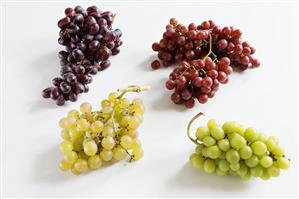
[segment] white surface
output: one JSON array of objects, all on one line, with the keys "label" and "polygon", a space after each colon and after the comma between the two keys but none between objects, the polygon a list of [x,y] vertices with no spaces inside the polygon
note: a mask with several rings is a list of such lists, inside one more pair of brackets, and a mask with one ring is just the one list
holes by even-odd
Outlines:
[{"label": "white surface", "polygon": [[[3,163],[3,196],[221,196],[297,196],[297,177],[298,173],[297,156],[297,82],[296,78],[298,64],[296,60],[297,50],[296,4],[266,3],[150,3],[116,3],[96,3],[101,9],[114,11],[118,14],[113,28],[119,27],[123,32],[123,44],[120,54],[112,58],[112,67],[95,77],[88,93],[81,95],[76,103],[69,103],[63,107],[57,107],[52,101],[42,99],[40,95],[41,90],[50,84],[52,78],[59,73],[58,51],[63,48],[57,44],[58,30],[56,24],[58,19],[63,16],[64,7],[75,6],[75,3],[4,3],[3,12]],[[246,71],[242,74],[232,74],[230,83],[222,86],[214,98],[204,105],[197,104],[191,111],[171,103],[169,97],[171,92],[165,89],[164,83],[172,68],[150,71],[149,64],[156,54],[151,50],[151,43],[159,40],[167,22],[173,15],[185,24],[193,21],[199,23],[206,19],[212,19],[221,26],[230,25],[240,28],[243,32],[243,38],[257,48],[256,56],[263,62],[259,69]],[[143,99],[147,109],[144,122],[139,131],[145,153],[144,159],[132,164],[122,162],[78,177],[59,171],[58,163],[61,158],[57,147],[61,140],[57,121],[72,108],[78,108],[81,102],[88,101],[95,107],[99,107],[99,101],[111,91],[129,84],[152,85],[152,91],[138,95]],[[220,121],[236,120],[246,125],[256,127],[268,135],[276,135],[292,161],[289,171],[282,171],[280,177],[266,181],[256,179],[246,182],[233,178],[206,174],[202,171],[193,169],[188,163],[188,157],[195,147],[187,138],[185,130],[188,121],[199,111],[203,111],[206,115],[197,125],[210,118],[216,118]],[[129,94],[128,97],[135,97],[139,94]],[[84,8],[90,4],[83,4]]]}]

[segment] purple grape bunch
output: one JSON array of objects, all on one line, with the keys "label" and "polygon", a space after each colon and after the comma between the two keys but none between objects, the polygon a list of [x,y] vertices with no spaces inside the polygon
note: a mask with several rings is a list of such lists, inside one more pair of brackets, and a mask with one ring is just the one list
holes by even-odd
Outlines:
[{"label": "purple grape bunch", "polygon": [[109,58],[113,55],[117,55],[120,51],[119,47],[123,44],[121,39],[122,33],[120,29],[112,29],[112,26],[115,15],[109,11],[102,11],[96,6],[90,6],[85,11],[81,6],[77,6],[74,8],[65,8],[65,17],[58,21],[58,26],[60,29],[58,43],[61,45],[65,46],[65,50],[59,52],[58,55],[61,67],[59,77],[55,77],[52,81],[53,86],[47,88],[42,91],[42,96],[45,98],[50,98],[54,100],[56,104],[60,106],[64,105],[66,101],[76,101],[79,94],[90,91],[88,86],[92,81],[92,76],[107,68],[111,65]]}]

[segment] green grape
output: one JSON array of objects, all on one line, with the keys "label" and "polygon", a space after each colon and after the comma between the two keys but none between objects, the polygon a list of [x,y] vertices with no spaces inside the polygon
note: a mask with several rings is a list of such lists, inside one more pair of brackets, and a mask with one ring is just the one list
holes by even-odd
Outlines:
[{"label": "green grape", "polygon": [[205,161],[203,157],[195,153],[193,153],[192,155],[191,153],[190,159],[192,166],[198,169],[204,168],[203,167]]},{"label": "green grape", "polygon": [[204,126],[202,126],[198,128],[196,132],[196,137],[201,141],[203,141],[204,138],[210,135],[210,133],[208,128]]},{"label": "green grape", "polygon": [[206,159],[204,162],[203,168],[206,173],[211,173],[215,172],[216,168],[216,165],[214,160],[210,159]]},{"label": "green grape", "polygon": [[203,140],[203,144],[208,147],[214,145],[215,145],[216,142],[214,138],[210,136],[206,136]]},{"label": "green grape", "polygon": [[221,139],[223,140],[219,140],[217,143],[218,146],[221,150],[226,152],[227,151],[230,149],[230,144],[228,139]]},{"label": "green grape", "polygon": [[275,148],[277,148],[278,147],[275,141],[275,140],[268,138],[265,142],[266,145],[269,152],[270,151],[271,152],[275,150]]},{"label": "green grape", "polygon": [[121,118],[120,126],[121,125],[123,127],[127,127],[129,123],[130,119],[131,121],[131,116],[128,115]]},{"label": "green grape", "polygon": [[104,108],[112,106],[111,105],[110,101],[105,99],[106,100],[102,100],[101,103],[101,107]]},{"label": "green grape", "polygon": [[232,147],[233,148],[237,150],[240,149],[246,145],[246,141],[243,137],[238,134],[232,134],[232,138],[230,140],[230,144]]},{"label": "green grape", "polygon": [[197,154],[202,155],[202,150],[204,146],[201,144],[199,145],[197,145],[195,151]]},{"label": "green grape", "polygon": [[235,164],[230,164],[230,169],[234,171],[238,171],[240,167],[240,164],[238,163],[233,163]]},{"label": "green grape", "polygon": [[263,168],[267,168],[271,166],[272,166],[273,162],[273,159],[269,156],[266,155],[266,156],[261,157],[260,162],[259,162],[261,166],[265,167]]},{"label": "green grape", "polygon": [[82,132],[77,130],[78,129],[70,129],[69,132],[70,137],[73,142],[78,139],[82,136]]},{"label": "green grape", "polygon": [[252,151],[251,147],[247,146],[244,146],[244,147],[240,149],[239,154],[240,152],[240,156],[241,158],[246,160],[247,159],[251,157],[252,155]]},{"label": "green grape", "polygon": [[105,149],[110,150],[114,147],[115,143],[114,139],[112,139],[114,138],[110,136],[106,136],[105,139],[104,137],[101,143],[102,147]]},{"label": "green grape", "polygon": [[211,136],[217,140],[220,140],[224,138],[225,136],[225,134],[222,128],[218,126],[214,126],[214,127],[210,129]]},{"label": "green grape", "polygon": [[104,107],[106,108],[102,108],[102,112],[105,114],[110,114],[113,110],[113,108],[111,107]]},{"label": "green grape", "polygon": [[277,167],[281,169],[288,169],[290,164],[290,161],[283,157],[279,157],[278,159],[277,157]]},{"label": "green grape", "polygon": [[133,158],[134,160],[138,160],[142,158],[144,154],[143,150],[140,148],[135,148],[132,150]]},{"label": "green grape", "polygon": [[104,124],[100,121],[96,121],[92,123],[91,126],[91,132],[96,135],[103,131],[104,127]]},{"label": "green grape", "polygon": [[110,161],[111,160],[113,156],[113,152],[110,150],[103,149],[100,153],[100,156],[102,160],[106,161]]},{"label": "green grape", "polygon": [[77,119],[74,117],[69,117],[67,118],[68,122],[68,127],[71,128],[76,128]]},{"label": "green grape", "polygon": [[203,147],[202,150],[202,154],[204,157],[208,157],[207,152],[207,147]]},{"label": "green grape", "polygon": [[65,160],[61,160],[59,166],[59,167],[62,171],[66,171],[71,169],[72,167],[72,163]]},{"label": "green grape", "polygon": [[238,171],[237,172],[240,177],[241,175],[241,177],[246,175],[248,171],[248,168],[244,162],[243,161],[240,163],[240,167]]},{"label": "green grape", "polygon": [[282,157],[284,154],[284,149],[279,146],[278,146],[271,152],[273,153],[275,157]]},{"label": "green grape", "polygon": [[138,132],[135,130],[131,131],[133,130],[127,131],[126,129],[126,133],[123,135],[127,135],[134,139],[138,137]]},{"label": "green grape", "polygon": [[84,150],[85,154],[87,154],[89,156],[93,156],[97,153],[98,147],[94,140],[90,140],[86,141],[83,145]]},{"label": "green grape", "polygon": [[90,127],[90,126],[89,122],[85,119],[79,119],[77,122],[77,127],[78,131],[88,131]]},{"label": "green grape", "polygon": [[270,176],[273,177],[278,177],[280,174],[280,169],[275,166],[272,166],[267,169]]},{"label": "green grape", "polygon": [[224,159],[220,160],[218,163],[218,167],[221,171],[226,172],[229,170],[230,165],[228,161]]},{"label": "green grape", "polygon": [[84,151],[80,151],[78,154],[78,157],[82,159],[88,160],[89,156],[87,154],[86,155]]},{"label": "green grape", "polygon": [[78,159],[78,156],[76,152],[72,151],[64,153],[64,159],[66,162],[73,163]]},{"label": "green grape", "polygon": [[72,167],[71,170],[71,171],[74,175],[78,175],[83,174],[81,173],[74,169],[76,168]]},{"label": "green grape", "polygon": [[146,111],[145,110],[142,104],[138,105],[137,104],[133,104],[132,103],[131,110],[134,114],[142,114]]},{"label": "green grape", "polygon": [[252,176],[257,177],[261,177],[263,173],[263,167],[259,165],[256,166],[251,168],[250,167],[250,172]]},{"label": "green grape", "polygon": [[120,140],[120,145],[126,149],[127,149],[131,148],[133,141],[133,140],[130,136],[126,135],[125,135],[121,137]]},{"label": "green grape", "polygon": [[237,176],[238,175],[237,172],[230,169],[228,172],[231,176]]},{"label": "green grape", "polygon": [[100,157],[98,156],[100,155],[95,155],[88,158],[88,168],[92,170],[95,170],[101,167],[102,163],[102,161]]},{"label": "green grape", "polygon": [[134,98],[132,101],[132,105],[135,106],[142,106],[143,104],[142,100],[139,98]]},{"label": "green grape", "polygon": [[250,180],[252,176],[251,176],[250,172],[247,172],[245,175],[241,176],[241,179],[245,181]]},{"label": "green grape", "polygon": [[82,159],[78,159],[73,165],[73,169],[79,173],[79,174],[84,173],[88,170],[88,164],[86,160]]},{"label": "green grape", "polygon": [[240,159],[240,155],[239,155],[238,151],[234,150],[235,149],[230,149],[230,150],[226,152],[226,159],[229,163],[234,164],[234,163],[238,163]]},{"label": "green grape", "polygon": [[249,142],[253,142],[257,140],[258,140],[258,135],[255,129],[256,128],[250,127],[246,129],[244,133],[244,135],[245,139]]},{"label": "green grape", "polygon": [[90,114],[92,109],[92,107],[90,103],[84,102],[86,103],[82,103],[80,106],[80,109],[81,113],[86,114]]},{"label": "green grape", "polygon": [[245,164],[249,167],[254,167],[258,165],[259,161],[258,157],[254,155],[253,154],[250,158],[245,160]]},{"label": "green grape", "polygon": [[130,104],[130,102],[127,98],[123,98],[119,100],[119,103],[120,107],[124,108],[128,108]]},{"label": "green grape", "polygon": [[123,158],[127,157],[128,154],[127,154],[126,150],[120,147],[115,147],[117,148],[113,148],[113,157],[114,159],[119,161],[120,160],[125,159]]},{"label": "green grape", "polygon": [[66,118],[62,118],[61,120],[60,118],[59,125],[62,129],[68,129],[69,127],[68,119]]},{"label": "green grape", "polygon": [[115,102],[118,96],[119,95],[115,92],[111,92],[110,94],[109,92],[108,99],[109,101],[113,103]]},{"label": "green grape", "polygon": [[251,146],[253,153],[260,156],[266,154],[267,150],[267,146],[261,141],[255,141],[255,142],[251,144]]},{"label": "green grape", "polygon": [[258,141],[265,142],[266,140],[266,138],[263,133],[259,132],[258,133]]},{"label": "green grape", "polygon": [[207,148],[207,154],[209,158],[214,159],[218,158],[221,154],[221,152],[217,145],[213,145],[215,146],[211,146]]},{"label": "green grape", "polygon": [[219,122],[218,124],[217,120],[213,119],[210,119],[207,123],[207,125],[210,130],[214,128],[215,127],[219,127]]},{"label": "green grape", "polygon": [[74,147],[72,143],[73,142],[67,141],[69,140],[64,140],[59,146],[60,151],[63,153],[70,152],[72,151]]},{"label": "green grape", "polygon": [[67,129],[62,129],[61,132],[61,137],[66,140],[70,140],[70,138],[71,138],[69,134],[69,130]]},{"label": "green grape", "polygon": [[263,180],[267,180],[271,177],[269,173],[268,174],[268,169],[264,168],[263,171],[263,173],[261,177]]},{"label": "green grape", "polygon": [[273,136],[269,136],[268,138],[269,140],[273,140],[277,146],[279,143],[279,141],[277,137]]},{"label": "green grape", "polygon": [[128,127],[126,127],[130,130],[136,130],[139,126],[141,122],[139,118],[140,117],[132,116],[130,120],[128,122]]},{"label": "green grape", "polygon": [[112,127],[110,126],[105,126],[102,132],[102,135],[105,137],[109,137],[107,136],[114,137],[115,135],[115,133]]},{"label": "green grape", "polygon": [[72,118],[79,119],[79,112],[78,111],[73,109],[74,110],[70,110],[67,115],[67,118]]},{"label": "green grape", "polygon": [[83,137],[82,137],[75,139],[73,142],[74,150],[78,152],[83,150],[83,139],[84,141]]},{"label": "green grape", "polygon": [[234,133],[234,130],[235,122],[231,121],[227,121],[229,122],[225,122],[222,127],[225,133],[230,134],[230,133]]},{"label": "green grape", "polygon": [[216,174],[218,174],[220,176],[226,176],[227,174],[228,173],[221,170],[218,168],[216,168]]},{"label": "green grape", "polygon": [[133,137],[131,147],[132,149],[136,148],[140,148],[141,147],[141,143],[138,139],[134,138]]}]

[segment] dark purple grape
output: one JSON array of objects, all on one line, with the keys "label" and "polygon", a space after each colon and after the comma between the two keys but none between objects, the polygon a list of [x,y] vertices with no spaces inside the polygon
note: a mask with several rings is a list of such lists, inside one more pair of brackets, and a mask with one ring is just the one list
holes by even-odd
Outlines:
[{"label": "dark purple grape", "polygon": [[53,77],[52,84],[57,87],[59,86],[62,81],[63,83],[63,79],[60,77],[55,77],[54,79]]},{"label": "dark purple grape", "polygon": [[109,48],[105,47],[102,47],[104,48],[98,50],[95,55],[96,62],[97,61],[105,61],[109,59],[107,58],[109,58],[111,54],[111,50]]},{"label": "dark purple grape", "polygon": [[108,60],[104,61],[102,61],[100,65],[100,70],[104,70],[110,66],[111,64],[112,63]]},{"label": "dark purple grape", "polygon": [[74,90],[76,94],[79,94],[84,92],[84,87],[82,83],[77,82],[74,87]]},{"label": "dark purple grape", "polygon": [[86,94],[89,90],[89,88],[88,84],[84,84],[84,91]]},{"label": "dark purple grape", "polygon": [[77,49],[76,49],[72,51],[72,56],[73,56],[75,60],[83,60],[84,58],[84,54],[81,50]]},{"label": "dark purple grape", "polygon": [[65,93],[65,94],[70,92],[71,90],[71,86],[67,83],[63,81],[62,83],[61,81],[60,87],[59,87],[62,92]]},{"label": "dark purple grape", "polygon": [[99,29],[99,25],[97,23],[93,23],[95,24],[92,24],[88,26],[88,30],[90,34],[94,34],[98,33]]},{"label": "dark purple grape", "polygon": [[106,19],[102,18],[99,18],[97,22],[100,26],[106,26],[107,24],[107,23]]},{"label": "dark purple grape", "polygon": [[70,92],[68,95],[70,101],[73,102],[77,101],[77,94],[73,92]]},{"label": "dark purple grape", "polygon": [[100,42],[96,40],[93,40],[93,41],[89,43],[89,49],[92,51],[96,51],[100,46]]},{"label": "dark purple grape", "polygon": [[115,29],[114,32],[117,38],[120,38],[122,35],[122,31],[119,29]]},{"label": "dark purple grape", "polygon": [[119,48],[115,48],[113,49],[112,50],[112,55],[117,55],[120,51],[120,49]]},{"label": "dark purple grape", "polygon": [[65,51],[60,51],[58,54],[59,59],[64,60],[66,60],[68,55],[69,55],[69,53]]},{"label": "dark purple grape", "polygon": [[94,39],[100,42],[102,41],[103,37],[104,36],[100,34],[96,34],[98,35],[95,35]]},{"label": "dark purple grape", "polygon": [[49,87],[47,88],[42,91],[42,96],[45,98],[50,98],[51,96],[51,94],[53,87]]},{"label": "dark purple grape", "polygon": [[81,65],[77,65],[75,68],[76,75],[77,74],[84,74],[85,72],[85,68]]},{"label": "dark purple grape", "polygon": [[77,81],[77,80],[76,76],[72,73],[68,73],[64,75],[64,77],[67,83],[72,84],[76,83]]},{"label": "dark purple grape", "polygon": [[86,45],[84,43],[80,42],[79,44],[78,42],[76,47],[82,51],[85,51],[86,49]]},{"label": "dark purple grape", "polygon": [[59,19],[57,26],[58,24],[58,27],[63,29],[64,28],[68,27],[71,23],[71,19],[69,17],[66,17],[62,18],[60,21]]},{"label": "dark purple grape", "polygon": [[51,97],[51,99],[55,100],[59,97],[60,93],[58,88],[56,87],[52,89],[50,97]]},{"label": "dark purple grape", "polygon": [[111,42],[115,41],[117,36],[116,35],[113,31],[109,31],[111,32],[107,32],[105,35],[104,40],[106,42]]},{"label": "dark purple grape", "polygon": [[65,100],[63,96],[64,95],[61,95],[57,98],[56,103],[58,106],[61,106],[65,104]]},{"label": "dark purple grape", "polygon": [[84,21],[84,16],[81,14],[75,14],[73,19],[75,23],[80,24],[82,24]]}]

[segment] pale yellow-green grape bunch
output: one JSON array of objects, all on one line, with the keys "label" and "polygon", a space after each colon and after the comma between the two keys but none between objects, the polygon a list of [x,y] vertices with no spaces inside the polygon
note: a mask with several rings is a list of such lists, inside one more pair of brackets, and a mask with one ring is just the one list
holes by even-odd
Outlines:
[{"label": "pale yellow-green grape bunch", "polygon": [[59,146],[60,150],[63,155],[63,159],[60,163],[60,169],[64,171],[70,170],[72,173],[78,175],[86,172],[89,170],[96,170],[105,162],[113,162],[122,160],[127,158],[128,161],[136,161],[143,157],[143,152],[140,141],[138,139],[137,129],[143,120],[144,107],[141,99],[136,98],[131,101],[128,99],[123,97],[126,92],[138,92],[149,89],[149,87],[130,86],[125,89],[118,92],[114,92],[110,93],[107,99],[101,101],[101,110],[92,110],[90,103],[82,103],[80,107],[80,112],[76,110],[70,110],[67,115],[59,121],[59,126],[62,128],[61,135],[64,140]]},{"label": "pale yellow-green grape bunch", "polygon": [[262,133],[251,127],[247,128],[236,122],[232,121],[226,122],[222,125],[214,119],[212,119],[207,122],[207,126],[202,126],[198,128],[195,134],[196,136],[196,140],[190,136],[190,127],[193,121],[198,117],[204,114],[200,113],[190,121],[188,128],[188,137],[197,145],[194,154],[193,152],[189,158],[193,167],[203,170],[208,173],[215,173],[221,176],[229,175],[236,176],[240,176],[243,180],[248,180],[252,177],[259,177],[265,180],[269,179],[271,177],[279,177],[281,169],[289,169],[290,161],[285,156],[283,148],[279,144],[278,139],[272,136],[266,138]]}]

